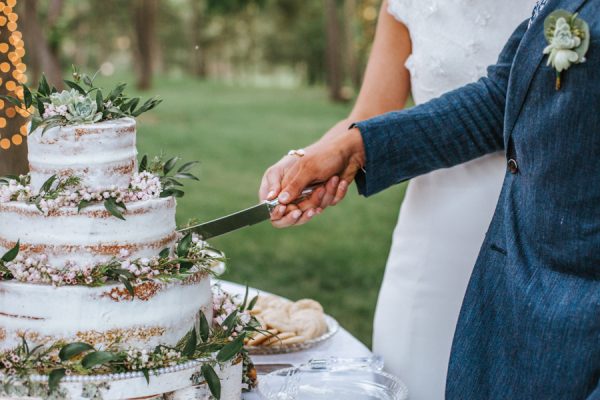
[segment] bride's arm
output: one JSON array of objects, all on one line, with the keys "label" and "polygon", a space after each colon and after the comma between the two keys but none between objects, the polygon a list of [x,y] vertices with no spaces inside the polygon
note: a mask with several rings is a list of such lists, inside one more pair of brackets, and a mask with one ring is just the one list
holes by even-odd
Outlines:
[{"label": "bride's arm", "polygon": [[[388,1],[384,0],[381,7],[374,41],[361,88],[355,104],[349,116],[344,122],[364,120],[393,110],[403,109],[410,93],[410,75],[404,64],[411,53],[411,42],[409,32],[405,25],[398,21],[387,11]],[[344,123],[343,130],[347,130],[348,126]]]},{"label": "bride's arm", "polygon": [[[411,53],[411,42],[409,32],[406,26],[394,18],[388,11],[388,0],[384,0],[381,6],[374,40],[360,91],[354,106],[348,117],[338,122],[324,134],[324,138],[330,138],[346,132],[351,122],[367,119],[390,111],[404,108],[410,93],[410,75],[404,64]],[[296,159],[291,156],[284,156],[279,162],[269,168],[263,176],[258,196],[262,200],[275,198],[274,194],[279,193],[281,178]],[[328,181],[325,189],[321,189],[314,195],[321,200],[313,199],[312,203],[302,209],[312,208],[317,201],[320,206],[318,210],[341,201],[345,194],[348,186],[347,182],[340,182],[337,177]],[[274,226],[282,227],[295,223],[304,223],[316,212],[306,213],[302,217],[295,218],[288,208],[285,219],[281,219],[286,209],[282,208],[274,211],[272,217]]]}]

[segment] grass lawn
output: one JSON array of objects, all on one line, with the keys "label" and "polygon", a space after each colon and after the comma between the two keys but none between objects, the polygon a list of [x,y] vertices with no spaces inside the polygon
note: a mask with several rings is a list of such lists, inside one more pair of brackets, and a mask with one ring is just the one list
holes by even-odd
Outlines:
[{"label": "grass lawn", "polygon": [[[302,147],[316,139],[329,127],[347,113],[349,105],[334,105],[327,101],[324,90],[317,88],[289,89],[251,88],[196,81],[191,78],[156,79],[154,91],[164,99],[164,103],[138,120],[138,145],[141,153],[157,154],[163,149],[167,155],[178,155],[187,160],[200,160],[199,173],[201,181],[187,184],[185,197],[179,201],[178,222],[182,223],[191,218],[207,220],[257,203],[258,186],[264,170],[290,149]],[[213,239],[212,244],[225,251],[229,260],[225,279],[247,284],[294,299],[309,297],[320,301],[326,310],[366,344],[371,345],[372,322],[378,290],[382,278],[391,236],[404,190],[404,186],[398,186],[367,200],[357,195],[354,186],[345,201],[304,226],[285,230],[276,230],[266,223]]]}]

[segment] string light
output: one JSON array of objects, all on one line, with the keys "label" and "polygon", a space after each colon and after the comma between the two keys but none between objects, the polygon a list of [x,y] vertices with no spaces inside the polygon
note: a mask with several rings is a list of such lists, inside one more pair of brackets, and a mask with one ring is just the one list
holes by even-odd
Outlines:
[{"label": "string light", "polygon": [[[22,39],[22,34],[18,29],[19,17],[13,10],[18,0],[0,0],[0,26],[4,39],[0,44],[0,85],[7,94],[22,99],[24,93],[21,84],[27,83],[26,66],[22,60],[25,55],[24,43]],[[26,138],[28,133],[28,118],[33,109],[29,110],[18,108],[8,102],[0,99],[0,150],[8,150],[13,146],[20,146]],[[14,126],[14,122],[8,123],[8,119],[16,118],[18,114],[24,121],[15,130],[4,129],[8,126]]]}]

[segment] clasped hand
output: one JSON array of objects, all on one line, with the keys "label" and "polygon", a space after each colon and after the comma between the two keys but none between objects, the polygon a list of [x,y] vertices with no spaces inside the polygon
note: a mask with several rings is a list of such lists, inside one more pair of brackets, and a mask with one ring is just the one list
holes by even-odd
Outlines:
[{"label": "clasped hand", "polygon": [[[353,128],[325,136],[315,143],[304,149],[304,155],[287,155],[267,170],[262,179],[259,192],[260,201],[278,199],[281,204],[272,211],[271,218],[273,226],[280,228],[304,224],[316,215],[321,213],[326,207],[338,204],[345,197],[349,185],[365,162],[364,148],[361,135],[357,128]],[[309,197],[297,203],[295,201],[304,189],[312,184],[317,186]]]}]

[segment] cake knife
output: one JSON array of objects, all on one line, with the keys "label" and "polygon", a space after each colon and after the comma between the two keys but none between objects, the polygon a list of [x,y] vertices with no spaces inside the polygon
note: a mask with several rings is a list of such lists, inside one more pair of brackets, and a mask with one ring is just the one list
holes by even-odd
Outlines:
[{"label": "cake knife", "polygon": [[[266,201],[246,209],[206,222],[179,229],[178,231],[182,233],[187,233],[191,231],[198,234],[205,240],[245,227],[253,225],[261,222],[270,219],[270,214],[279,203],[278,198],[270,201]],[[314,185],[305,189],[293,203],[298,203],[309,197],[318,186]]]}]

